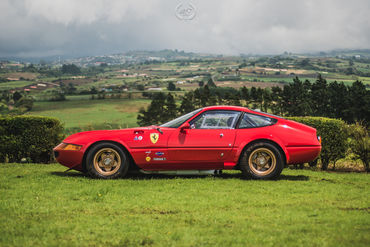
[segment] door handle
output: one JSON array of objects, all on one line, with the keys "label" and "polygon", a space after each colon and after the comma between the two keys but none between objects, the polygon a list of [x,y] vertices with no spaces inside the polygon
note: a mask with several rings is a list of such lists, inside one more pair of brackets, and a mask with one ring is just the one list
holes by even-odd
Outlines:
[{"label": "door handle", "polygon": [[224,135],[223,133],[220,133],[220,134],[221,139]]}]

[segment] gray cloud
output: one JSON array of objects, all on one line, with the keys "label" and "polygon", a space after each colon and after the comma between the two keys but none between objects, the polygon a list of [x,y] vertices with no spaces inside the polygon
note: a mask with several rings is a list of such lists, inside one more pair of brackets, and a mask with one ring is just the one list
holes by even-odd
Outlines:
[{"label": "gray cloud", "polygon": [[370,48],[370,22],[368,16],[370,9],[370,0],[304,0],[300,1],[294,0],[195,0],[191,1],[196,8],[196,17],[192,20],[179,20],[175,15],[175,9],[178,4],[189,0],[22,0],[1,0],[0,5],[0,56],[29,56],[72,55],[76,56],[114,53],[140,49],[153,50],[169,48],[189,51],[231,54],[248,53],[280,53],[284,51],[299,52],[322,51],[341,48]]}]

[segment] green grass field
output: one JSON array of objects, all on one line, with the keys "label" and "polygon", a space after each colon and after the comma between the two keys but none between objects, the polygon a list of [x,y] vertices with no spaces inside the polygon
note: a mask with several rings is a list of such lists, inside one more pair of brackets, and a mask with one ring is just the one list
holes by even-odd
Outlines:
[{"label": "green grass field", "polygon": [[37,102],[36,101],[32,111],[27,114],[34,115],[38,115],[58,118],[63,123],[68,133],[68,129],[76,128],[87,129],[91,127],[95,129],[104,128],[109,128],[109,126],[119,128],[133,127],[137,126],[137,117],[140,107],[145,107],[150,104],[150,100],[140,99],[128,100],[130,99],[116,99],[94,100],[78,99],[76,100],[71,100],[60,102]]},{"label": "green grass field", "polygon": [[220,176],[194,177],[184,177],[135,175],[124,179],[110,180],[91,179],[76,172],[64,173],[65,167],[58,165],[22,164],[0,164],[0,246],[368,246],[370,242],[370,204],[369,175],[362,173],[333,173],[285,169],[280,179],[275,181],[243,180],[238,172],[229,172]]}]

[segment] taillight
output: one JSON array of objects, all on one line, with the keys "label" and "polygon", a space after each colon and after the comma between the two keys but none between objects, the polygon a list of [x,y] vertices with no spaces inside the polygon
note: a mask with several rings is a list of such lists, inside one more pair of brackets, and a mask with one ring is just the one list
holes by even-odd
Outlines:
[{"label": "taillight", "polygon": [[317,136],[317,138],[320,144],[321,144],[322,141],[321,136]]}]

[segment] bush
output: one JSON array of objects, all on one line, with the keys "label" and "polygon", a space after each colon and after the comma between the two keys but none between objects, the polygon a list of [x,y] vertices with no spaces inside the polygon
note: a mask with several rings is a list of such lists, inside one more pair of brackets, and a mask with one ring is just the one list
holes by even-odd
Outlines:
[{"label": "bush", "polygon": [[349,142],[351,151],[354,155],[354,158],[356,158],[360,159],[363,163],[365,167],[365,169],[368,173],[370,170],[369,164],[370,156],[370,139],[368,130],[362,125],[358,123],[354,124],[352,124],[349,129],[350,131],[350,137]]},{"label": "bush", "polygon": [[348,129],[344,121],[340,120],[321,117],[286,117],[288,119],[308,125],[317,129],[317,135],[321,136],[322,140],[322,150],[319,158],[321,159],[322,167],[323,170],[327,170],[329,163],[331,162],[335,165],[336,161],[344,157],[348,146],[347,143],[348,133]]},{"label": "bush", "polygon": [[53,118],[34,116],[17,116],[13,117],[7,116],[9,117],[0,117],[0,162],[20,162],[23,157],[30,161],[42,163],[48,163],[53,160],[52,148],[59,144],[63,138],[63,127],[57,119]]}]

